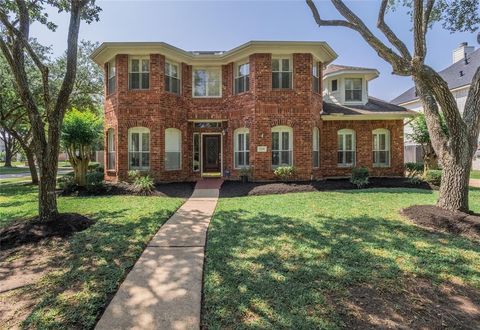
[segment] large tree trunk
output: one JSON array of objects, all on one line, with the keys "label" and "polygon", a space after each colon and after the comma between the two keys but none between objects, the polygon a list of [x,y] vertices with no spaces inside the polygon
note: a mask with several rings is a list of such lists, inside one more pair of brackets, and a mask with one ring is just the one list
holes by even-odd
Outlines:
[{"label": "large tree trunk", "polygon": [[466,157],[457,162],[454,160],[446,161],[443,165],[442,181],[441,182],[439,198],[437,204],[439,207],[454,211],[460,211],[467,212],[469,209],[468,197],[469,193],[469,178],[472,162],[471,158]]},{"label": "large tree trunk", "polygon": [[11,149],[9,146],[8,148],[6,143],[5,146],[5,160],[4,167],[12,167],[12,159],[13,155],[12,154]]},{"label": "large tree trunk", "polygon": [[24,148],[24,152],[25,152],[29,168],[31,176],[32,184],[37,185],[38,185],[39,181],[37,170],[35,163],[35,160],[33,151],[29,148]]},{"label": "large tree trunk", "polygon": [[39,191],[39,216],[40,220],[45,221],[53,221],[58,216],[58,212],[56,196],[55,190],[56,188],[56,181],[57,169],[58,163],[52,167],[53,162],[48,162],[43,159],[39,159],[39,170],[40,174]]},{"label": "large tree trunk", "polygon": [[77,185],[82,187],[86,185],[86,175],[87,173],[89,160],[87,159],[78,159],[73,163],[72,161],[71,163],[74,169],[74,173],[75,181]]}]

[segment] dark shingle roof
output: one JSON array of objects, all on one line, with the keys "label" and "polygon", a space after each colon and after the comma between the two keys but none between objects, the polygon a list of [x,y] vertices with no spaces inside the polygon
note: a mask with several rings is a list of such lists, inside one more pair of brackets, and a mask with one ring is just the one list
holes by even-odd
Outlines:
[{"label": "dark shingle roof", "polygon": [[[470,84],[477,69],[480,65],[480,48],[467,55],[467,60],[468,64],[466,64],[464,59],[460,60],[443,70],[439,72],[440,76],[446,81],[450,89],[461,87]],[[391,101],[391,103],[396,104],[401,104],[418,99],[415,92],[415,87],[412,87]],[[462,72],[462,76],[460,72]]]},{"label": "dark shingle roof", "polygon": [[343,65],[331,64],[327,66],[323,73],[324,77],[326,75],[340,71],[348,70],[349,71],[367,71],[365,70],[377,71],[376,69],[361,67],[347,66]]},{"label": "dark shingle roof", "polygon": [[343,115],[360,115],[383,114],[407,114],[412,112],[403,107],[389,103],[385,101],[375,98],[369,96],[368,101],[365,105],[341,105],[327,102],[323,102],[323,110],[322,115],[338,114]]}]

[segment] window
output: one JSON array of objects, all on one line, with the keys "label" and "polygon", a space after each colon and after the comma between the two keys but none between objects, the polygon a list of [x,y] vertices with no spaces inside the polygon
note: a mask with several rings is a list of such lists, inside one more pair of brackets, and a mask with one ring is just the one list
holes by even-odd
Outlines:
[{"label": "window", "polygon": [[373,136],[373,165],[376,167],[386,167],[390,166],[390,132],[385,129],[377,129],[372,132]]},{"label": "window", "polygon": [[116,89],[116,72],[115,59],[114,59],[107,63],[108,71],[108,84],[107,88],[108,90],[108,94],[112,94]]},{"label": "window", "polygon": [[249,63],[245,63],[237,66],[237,68],[235,76],[235,93],[237,94],[245,92],[249,90],[249,71],[250,73]]},{"label": "window", "polygon": [[198,133],[193,133],[193,170],[194,172],[198,172],[200,169],[200,134]]},{"label": "window", "polygon": [[128,139],[129,149],[129,169],[138,170],[149,170],[149,158],[150,142],[149,131],[147,128],[139,127],[129,129]]},{"label": "window", "polygon": [[319,71],[319,67],[318,62],[313,61],[312,72],[312,90],[317,93],[321,92],[320,91],[320,84]]},{"label": "window", "polygon": [[349,79],[345,79],[345,101],[361,101],[362,99],[362,79],[360,78],[351,78]]},{"label": "window", "polygon": [[319,158],[319,129],[316,127],[313,128],[312,139],[312,164],[313,168],[318,168],[319,166],[320,161]]},{"label": "window", "polygon": [[165,89],[168,93],[169,92],[177,94],[180,94],[180,78],[178,66],[179,65],[171,63],[166,61],[165,66]]},{"label": "window", "polygon": [[194,125],[195,128],[221,128],[222,126],[222,122],[195,122]]},{"label": "window", "polygon": [[107,132],[107,169],[110,170],[115,170],[115,144],[114,131],[111,127]]},{"label": "window", "polygon": [[290,59],[286,58],[280,59],[272,59],[272,89],[288,89],[292,88],[292,76],[291,63]]},{"label": "window", "polygon": [[165,130],[165,170],[177,170],[181,169],[181,148],[182,140],[181,131],[175,128],[169,128]]},{"label": "window", "polygon": [[249,166],[249,128],[240,128],[234,131],[234,168],[243,168]]},{"label": "window", "polygon": [[292,163],[293,145],[293,131],[291,127],[285,126],[277,126],[272,128],[272,167],[285,166],[291,166],[293,162]]},{"label": "window", "polygon": [[143,58],[130,58],[129,75],[129,88],[134,90],[137,89],[149,89],[149,59]]},{"label": "window", "polygon": [[218,68],[196,68],[193,72],[193,79],[194,83],[193,94],[194,97],[221,97],[221,70]]},{"label": "window", "polygon": [[338,80],[334,79],[336,80],[332,80],[331,85],[332,83],[332,92],[335,91],[339,90],[338,89]]},{"label": "window", "polygon": [[351,167],[355,165],[355,131],[348,129],[343,129],[338,131],[338,159],[337,163],[339,167]]}]

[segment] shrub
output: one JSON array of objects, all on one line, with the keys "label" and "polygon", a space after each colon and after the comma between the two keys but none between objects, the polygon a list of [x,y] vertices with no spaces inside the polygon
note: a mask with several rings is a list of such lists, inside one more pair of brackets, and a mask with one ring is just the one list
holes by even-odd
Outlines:
[{"label": "shrub", "polygon": [[424,164],[422,163],[418,163],[410,162],[405,164],[405,170],[406,170],[408,174],[406,175],[410,178],[412,178],[423,173],[424,168]]},{"label": "shrub", "polygon": [[88,192],[93,193],[97,193],[102,191],[105,190],[104,176],[103,172],[97,172],[93,171],[95,172],[90,172],[86,174],[86,185],[85,187]]},{"label": "shrub", "polygon": [[239,176],[244,176],[249,177],[251,174],[251,169],[248,167],[242,167],[239,171]]},{"label": "shrub", "polygon": [[141,174],[139,170],[129,170],[127,173],[129,182],[134,183],[137,178],[141,177]]},{"label": "shrub", "polygon": [[71,193],[77,190],[79,188],[78,187],[75,181],[74,174],[73,172],[70,172],[61,177],[57,180],[58,185],[63,192],[64,193]]},{"label": "shrub", "polygon": [[136,177],[133,184],[136,192],[141,195],[149,195],[153,192],[155,188],[153,179],[149,176],[147,175],[145,176],[140,176]]},{"label": "shrub", "polygon": [[282,180],[287,180],[292,179],[295,175],[295,168],[292,166],[279,166],[281,167],[277,167],[274,171],[275,176],[276,176]]},{"label": "shrub", "polygon": [[104,171],[103,165],[102,167],[101,165],[97,163],[98,164],[89,164],[88,167],[88,172],[98,172],[103,173]]},{"label": "shrub", "polygon": [[351,183],[357,186],[358,189],[362,188],[367,185],[368,185],[369,181],[369,172],[367,168],[365,167],[361,167],[359,168],[353,168],[352,170],[352,174],[350,180]]},{"label": "shrub", "polygon": [[442,177],[442,171],[440,170],[428,170],[424,176],[424,180],[431,184],[436,186],[440,186]]},{"label": "shrub", "polygon": [[418,185],[422,183],[423,181],[421,177],[417,176],[413,176],[408,178],[408,182],[411,184]]}]

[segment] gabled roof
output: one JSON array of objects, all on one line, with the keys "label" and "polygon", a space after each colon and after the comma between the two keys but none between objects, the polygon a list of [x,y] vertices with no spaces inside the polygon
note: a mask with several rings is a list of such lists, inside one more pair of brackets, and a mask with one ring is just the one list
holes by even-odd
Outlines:
[{"label": "gabled roof", "polygon": [[323,76],[324,78],[340,74],[347,73],[357,73],[366,74],[368,79],[369,80],[373,79],[377,77],[378,77],[379,73],[377,69],[362,67],[349,66],[336,64],[329,64],[323,72]]},{"label": "gabled roof", "polygon": [[352,120],[356,119],[360,120],[365,119],[374,119],[378,117],[378,119],[400,119],[416,115],[416,112],[412,111],[400,106],[392,104],[382,100],[369,96],[368,101],[365,105],[343,105],[327,102],[323,102],[323,106],[322,119],[339,120]]},{"label": "gabled roof", "polygon": [[[474,75],[477,69],[480,65],[480,48],[471,53],[466,56],[467,61],[464,59],[460,60],[443,70],[439,72],[440,76],[446,81],[450,89],[454,89],[469,85],[470,85]],[[415,87],[412,87],[391,101],[391,103],[399,105],[419,99],[415,91]]]},{"label": "gabled roof", "polygon": [[276,53],[283,54],[300,53],[304,52],[313,54],[314,57],[326,64],[330,63],[337,58],[337,54],[326,42],[320,41],[250,41],[239,46],[227,51],[186,51],[164,42],[103,42],[90,56],[97,64],[102,65],[118,54],[141,55],[145,55],[151,53],[159,53],[163,54],[167,57],[177,61],[195,65],[200,64],[212,64],[216,65],[221,64],[226,64],[243,59],[253,53]]}]

